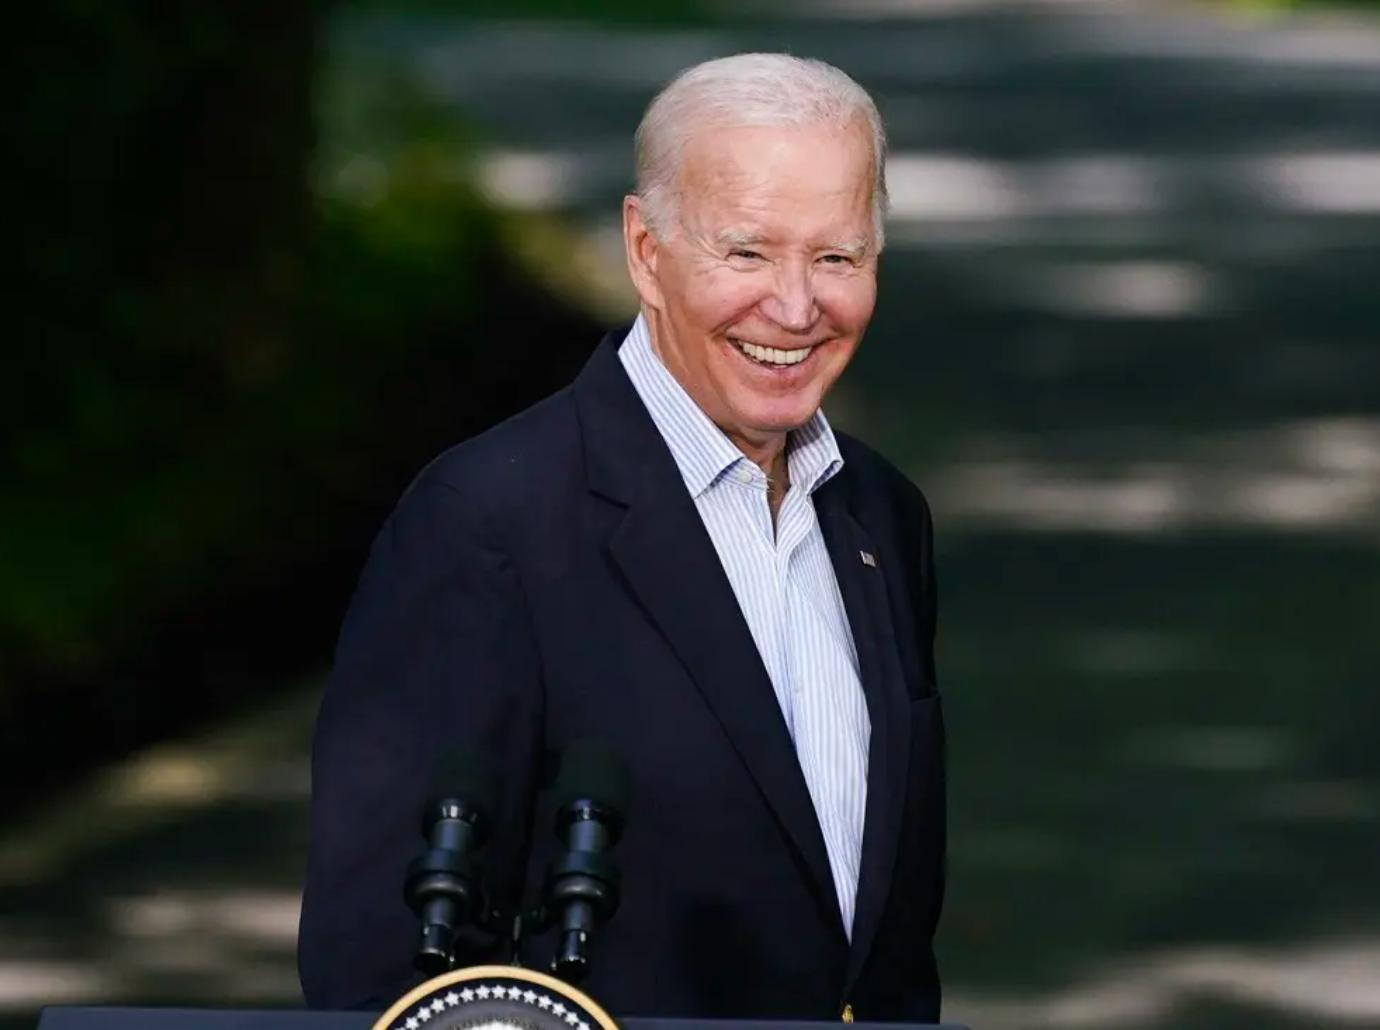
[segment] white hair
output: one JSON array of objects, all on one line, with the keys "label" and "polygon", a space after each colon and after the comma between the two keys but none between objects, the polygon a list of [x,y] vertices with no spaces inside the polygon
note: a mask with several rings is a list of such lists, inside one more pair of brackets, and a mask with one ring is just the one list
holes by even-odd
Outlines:
[{"label": "white hair", "polygon": [[635,134],[636,190],[647,226],[663,239],[675,220],[682,146],[693,132],[706,129],[769,126],[849,125],[862,119],[871,136],[873,181],[872,200],[875,246],[882,248],[887,198],[885,179],[886,139],[880,116],[870,95],[846,73],[823,61],[777,53],[745,53],[703,62],[680,73],[652,100]]}]

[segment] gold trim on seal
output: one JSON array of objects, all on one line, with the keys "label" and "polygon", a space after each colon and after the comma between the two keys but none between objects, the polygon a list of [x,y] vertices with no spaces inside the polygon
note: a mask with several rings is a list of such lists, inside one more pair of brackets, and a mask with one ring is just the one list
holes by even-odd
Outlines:
[{"label": "gold trim on seal", "polygon": [[591,997],[571,985],[550,975],[516,966],[490,965],[464,968],[432,978],[414,988],[388,1008],[373,1025],[372,1030],[387,1030],[396,1019],[420,1000],[443,988],[469,981],[496,978],[515,980],[530,983],[562,996],[580,1006],[605,1030],[620,1030],[612,1019]]}]

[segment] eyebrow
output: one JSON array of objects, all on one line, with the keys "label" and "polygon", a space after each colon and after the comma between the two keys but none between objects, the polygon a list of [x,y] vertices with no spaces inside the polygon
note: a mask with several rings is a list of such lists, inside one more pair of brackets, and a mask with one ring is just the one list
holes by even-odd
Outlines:
[{"label": "eyebrow", "polygon": [[[716,234],[715,239],[722,246],[732,248],[758,246],[767,241],[761,234],[745,230],[725,229]],[[817,249],[843,252],[855,257],[861,257],[867,254],[870,249],[870,242],[864,236],[853,239],[831,243]]]},{"label": "eyebrow", "polygon": [[821,249],[841,251],[856,257],[861,257],[867,254],[870,249],[870,242],[865,238],[859,238],[838,242]]},{"label": "eyebrow", "polygon": [[727,247],[747,247],[759,245],[765,241],[764,237],[759,234],[747,231],[732,229],[727,229],[719,232],[715,238],[718,243]]}]

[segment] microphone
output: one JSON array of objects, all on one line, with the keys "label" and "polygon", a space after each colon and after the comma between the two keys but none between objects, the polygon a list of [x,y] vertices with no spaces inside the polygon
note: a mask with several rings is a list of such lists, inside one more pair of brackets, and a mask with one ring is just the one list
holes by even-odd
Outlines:
[{"label": "microphone", "polygon": [[578,740],[566,747],[555,789],[557,801],[556,830],[566,850],[548,865],[545,892],[546,917],[559,926],[559,941],[551,970],[569,983],[579,983],[588,971],[588,940],[593,928],[616,913],[620,898],[620,873],[609,853],[623,832],[630,791],[630,777],[624,761],[608,746],[596,740]]},{"label": "microphone", "polygon": [[461,748],[444,751],[437,764],[423,813],[421,831],[428,845],[407,867],[404,890],[407,903],[422,919],[421,939],[413,961],[414,967],[430,978],[453,968],[455,935],[464,925],[485,917],[487,904],[475,856],[488,839],[491,816],[499,807],[499,779],[492,763]]}]

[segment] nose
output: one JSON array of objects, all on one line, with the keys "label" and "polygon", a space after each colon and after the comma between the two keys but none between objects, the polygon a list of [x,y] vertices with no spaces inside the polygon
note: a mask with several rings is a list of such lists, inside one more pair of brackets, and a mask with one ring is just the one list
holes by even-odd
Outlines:
[{"label": "nose", "polygon": [[813,327],[819,317],[808,263],[789,262],[778,266],[771,295],[762,302],[763,313],[782,328],[794,332],[804,332]]}]

